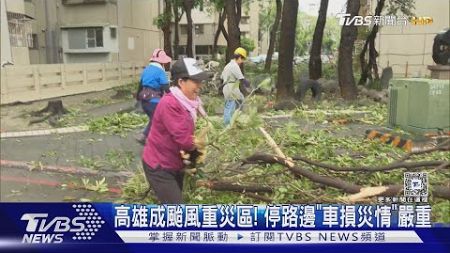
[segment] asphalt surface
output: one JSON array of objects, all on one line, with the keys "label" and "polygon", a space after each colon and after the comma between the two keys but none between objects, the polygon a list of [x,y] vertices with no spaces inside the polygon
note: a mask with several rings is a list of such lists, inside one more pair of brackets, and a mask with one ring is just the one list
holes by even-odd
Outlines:
[{"label": "asphalt surface", "polygon": [[[106,154],[113,152],[127,152],[133,155],[133,159],[129,167],[121,169],[132,173],[141,168],[140,157],[142,146],[134,139],[138,131],[128,133],[126,137],[96,134],[88,132],[31,137],[0,139],[0,151],[1,160],[12,161],[23,161],[32,163],[39,167],[39,163],[44,165],[61,166],[90,167],[83,160],[97,161],[98,167],[94,169],[101,171],[118,172],[118,168],[112,168],[107,162],[98,162],[106,160]],[[39,169],[27,170],[2,165],[0,169],[0,201],[5,202],[31,202],[78,201],[82,199],[88,199],[94,201],[112,201],[120,196],[120,185],[124,179],[119,182],[117,178],[107,178],[108,186],[113,189],[106,194],[85,190],[80,187],[83,178],[89,178],[92,185],[97,180],[101,180],[102,176],[92,177],[87,177],[83,175],[48,172]]]}]

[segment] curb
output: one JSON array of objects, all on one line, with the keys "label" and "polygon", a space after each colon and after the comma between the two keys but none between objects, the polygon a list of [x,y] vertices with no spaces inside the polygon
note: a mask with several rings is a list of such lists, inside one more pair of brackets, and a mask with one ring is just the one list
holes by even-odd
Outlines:
[{"label": "curb", "polygon": [[83,126],[68,127],[51,129],[41,130],[20,131],[14,132],[3,132],[0,134],[0,138],[12,138],[25,137],[38,136],[42,136],[54,134],[60,134],[69,133],[84,132],[89,130],[88,126],[87,126],[81,125]]},{"label": "curb", "polygon": [[105,171],[100,171],[87,168],[79,167],[60,166],[44,165],[36,165],[29,163],[31,162],[20,161],[4,160],[0,160],[0,166],[2,170],[9,168],[26,170],[31,171],[33,170],[38,171],[55,172],[53,173],[71,174],[89,176],[99,176],[110,177],[129,178],[133,176],[133,173],[128,171],[117,172]]},{"label": "curb", "polygon": [[366,139],[372,140],[375,139],[379,139],[382,143],[389,144],[390,144],[395,147],[403,149],[407,152],[411,152],[412,151],[414,146],[415,146],[413,140],[411,139],[401,137],[403,136],[387,133],[382,132],[375,130],[366,130]]}]

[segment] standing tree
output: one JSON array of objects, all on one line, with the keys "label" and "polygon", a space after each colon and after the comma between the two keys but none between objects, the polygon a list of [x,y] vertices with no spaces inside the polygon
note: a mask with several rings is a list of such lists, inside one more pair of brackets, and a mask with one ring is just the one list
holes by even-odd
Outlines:
[{"label": "standing tree", "polygon": [[[341,36],[339,48],[338,65],[338,74],[339,84],[341,92],[342,97],[347,100],[352,100],[357,98],[357,89],[355,84],[355,80],[353,74],[353,67],[352,62],[354,47],[354,43],[356,39],[357,35],[357,28],[354,24],[342,26],[341,32]],[[347,0],[347,9],[346,13],[351,15],[347,18],[352,18],[358,14],[360,7],[360,0]]]},{"label": "standing tree", "polygon": [[166,54],[172,57],[173,56],[172,52],[171,33],[171,27],[172,9],[171,11],[172,5],[171,0],[164,0],[164,12],[157,17],[155,18],[154,22],[157,26],[157,27],[163,31],[164,45],[164,50]]},{"label": "standing tree", "polygon": [[[372,79],[379,80],[378,68],[376,58],[378,57],[378,53],[375,47],[375,41],[377,34],[380,29],[380,24],[375,24],[374,22],[372,29],[367,37],[362,50],[359,56],[361,68],[361,76],[358,84],[362,85],[366,83],[367,79],[374,80]],[[392,0],[378,0],[374,16],[380,16],[385,6],[386,2],[388,6],[388,15],[395,14],[399,11],[409,16],[413,16],[412,10],[414,7],[414,0],[406,0],[402,1]],[[367,63],[366,59],[366,53],[368,48],[369,50],[369,59]],[[374,79],[372,76],[373,73]]]},{"label": "standing tree", "polygon": [[284,2],[281,25],[281,32],[279,46],[280,50],[279,55],[278,78],[276,86],[277,89],[276,98],[279,103],[283,100],[287,101],[292,100],[294,92],[293,85],[293,58],[295,43],[295,37],[297,20],[298,6],[298,0],[289,0]]},{"label": "standing tree", "polygon": [[[366,40],[362,50],[359,56],[360,60],[361,68],[361,76],[359,82],[360,85],[365,84],[368,78],[372,80],[371,70],[374,69],[375,79],[377,80],[379,79],[378,70],[376,62],[376,58],[378,55],[375,48],[375,41],[376,35],[379,29],[379,24],[373,24],[373,27]],[[386,0],[378,0],[374,16],[380,16]],[[368,47],[369,47],[369,62],[367,63],[365,58]]]},{"label": "standing tree", "polygon": [[322,70],[321,51],[324,29],[326,22],[326,17],[328,4],[328,0],[321,0],[320,8],[318,17],[314,32],[312,44],[310,52],[309,67],[309,78],[315,80],[319,79],[322,75]]},{"label": "standing tree", "polygon": [[274,52],[275,46],[276,36],[281,18],[282,3],[281,0],[276,0],[276,13],[275,20],[272,26],[270,33],[270,39],[269,46],[266,58],[264,71],[266,72],[270,72],[271,65],[272,61],[272,56]]},{"label": "standing tree", "polygon": [[227,50],[226,57],[226,62],[228,62],[232,57],[234,50],[240,46],[240,34],[239,24],[241,17],[242,0],[225,0],[224,3],[225,10],[227,18],[228,30]]},{"label": "standing tree", "polygon": [[164,36],[164,50],[168,56],[173,57],[172,49],[171,34],[171,18],[172,20],[171,1],[173,0],[164,0],[164,16],[166,17],[166,21],[162,27],[162,29]]},{"label": "standing tree", "polygon": [[172,4],[173,9],[174,23],[174,47],[173,45],[174,51],[174,59],[178,59],[180,51],[179,48],[179,23],[184,13],[184,9],[181,0],[173,0],[173,6]]},{"label": "standing tree", "polygon": [[225,28],[224,23],[226,19],[226,12],[224,6],[224,0],[210,0],[211,3],[215,12],[219,14],[218,20],[218,24],[217,29],[214,36],[214,42],[212,50],[214,56],[217,53],[218,49],[217,44],[221,31],[226,41],[228,41],[228,33],[227,33]]},{"label": "standing tree", "polygon": [[191,14],[191,12],[194,6],[194,0],[184,0],[183,3],[184,9],[186,13],[187,23],[187,48],[186,53],[188,57],[194,57],[193,46],[193,22]]}]

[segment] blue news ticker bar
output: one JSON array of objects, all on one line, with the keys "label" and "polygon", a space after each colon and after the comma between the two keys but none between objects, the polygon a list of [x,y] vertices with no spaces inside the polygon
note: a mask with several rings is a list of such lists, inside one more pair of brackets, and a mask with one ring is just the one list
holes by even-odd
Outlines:
[{"label": "blue news ticker bar", "polygon": [[[397,207],[388,215],[390,227],[346,226],[341,226],[342,220],[348,223],[349,219],[342,211],[355,211],[355,218],[350,218],[351,223],[370,218],[376,223],[378,218],[376,212],[383,206],[351,205],[286,205],[272,206],[234,205],[210,205],[206,206],[198,205],[165,206],[149,205],[124,205],[108,203],[0,203],[0,252],[97,252],[142,252],[153,251],[176,252],[228,252],[232,251],[261,252],[366,252],[450,252],[450,224],[444,224],[438,227],[417,228],[417,217],[427,220],[430,213],[414,206]],[[232,241],[219,243],[202,241],[177,243],[160,243],[164,241],[147,241],[152,233],[178,232],[199,233],[204,238],[210,234],[216,236],[228,232]],[[198,227],[186,227],[187,207],[198,208]],[[259,243],[251,240],[256,232],[279,235],[281,239],[273,243],[267,241]],[[159,209],[161,216],[159,220],[180,222],[181,226],[150,226],[151,222],[159,222],[151,213],[151,209]],[[314,212],[306,212],[315,216],[305,220],[314,221],[314,227],[299,226],[301,216],[305,219],[305,211],[307,206],[314,206]],[[299,238],[298,233],[319,240],[325,236],[333,240],[310,243],[292,242],[293,238]],[[346,233],[354,233],[361,239],[356,243],[350,243],[333,236]],[[385,241],[360,241],[370,233],[385,233]],[[206,217],[207,222],[214,221],[219,224],[229,219],[224,227],[212,228],[204,227],[205,212],[209,212]],[[411,217],[414,226],[403,228],[397,226],[400,219],[406,219],[406,225]],[[127,216],[130,220],[129,226],[125,226],[116,220]],[[407,235],[415,240],[405,244],[399,234]],[[116,207],[130,207],[126,212],[120,213]],[[390,239],[401,240],[396,243],[388,243]],[[400,210],[405,214],[412,215],[399,217]],[[324,209],[337,211],[324,214]],[[133,227],[133,223],[143,225],[140,227]],[[268,210],[276,210],[268,216]],[[125,243],[124,239],[129,242],[135,240],[135,243]],[[176,212],[182,215],[177,218]],[[336,215],[338,223],[335,225]],[[211,213],[211,209],[217,211]],[[140,240],[146,240],[143,244]],[[323,224],[324,219],[327,224]]]}]

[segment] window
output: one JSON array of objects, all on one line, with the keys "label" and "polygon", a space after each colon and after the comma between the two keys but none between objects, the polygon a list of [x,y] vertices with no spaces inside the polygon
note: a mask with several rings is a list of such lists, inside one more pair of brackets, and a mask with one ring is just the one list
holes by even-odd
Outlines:
[{"label": "window", "polygon": [[87,28],[87,48],[103,47],[103,28],[101,27],[97,27],[93,28]]},{"label": "window", "polygon": [[33,49],[37,49],[39,48],[38,43],[38,38],[37,34],[33,34],[35,33],[31,34],[27,34],[27,36],[28,48]]},{"label": "window", "polygon": [[200,46],[196,46],[195,52],[197,53],[195,54],[201,54],[206,55],[210,53],[209,48],[210,47],[206,45],[202,45]]},{"label": "window", "polygon": [[186,35],[187,33],[187,25],[180,25],[180,34],[182,35]]},{"label": "window", "polygon": [[240,23],[243,24],[249,24],[249,21],[250,17],[246,16],[248,17],[241,17]]},{"label": "window", "polygon": [[196,24],[195,27],[195,34],[198,35],[204,34],[204,25],[202,24]]},{"label": "window", "polygon": [[[194,25],[195,29],[195,33],[196,35],[200,35],[204,34],[204,25],[202,24],[196,24]],[[184,24],[182,25],[180,25],[180,34],[182,35],[186,35],[188,30],[188,26]]]},{"label": "window", "polygon": [[76,28],[72,29],[68,29],[68,35],[69,49],[85,49],[86,47],[86,29],[80,28]]},{"label": "window", "polygon": [[68,34],[69,49],[81,49],[94,48],[103,47],[103,27],[90,27],[88,28],[71,28],[67,30]]},{"label": "window", "polygon": [[117,36],[117,28],[115,27],[110,27],[110,35],[112,39],[115,39]]},{"label": "window", "polygon": [[23,14],[8,12],[7,11],[8,28],[10,35],[10,42],[11,46],[16,47],[28,47],[32,30],[30,21],[32,20]]}]

